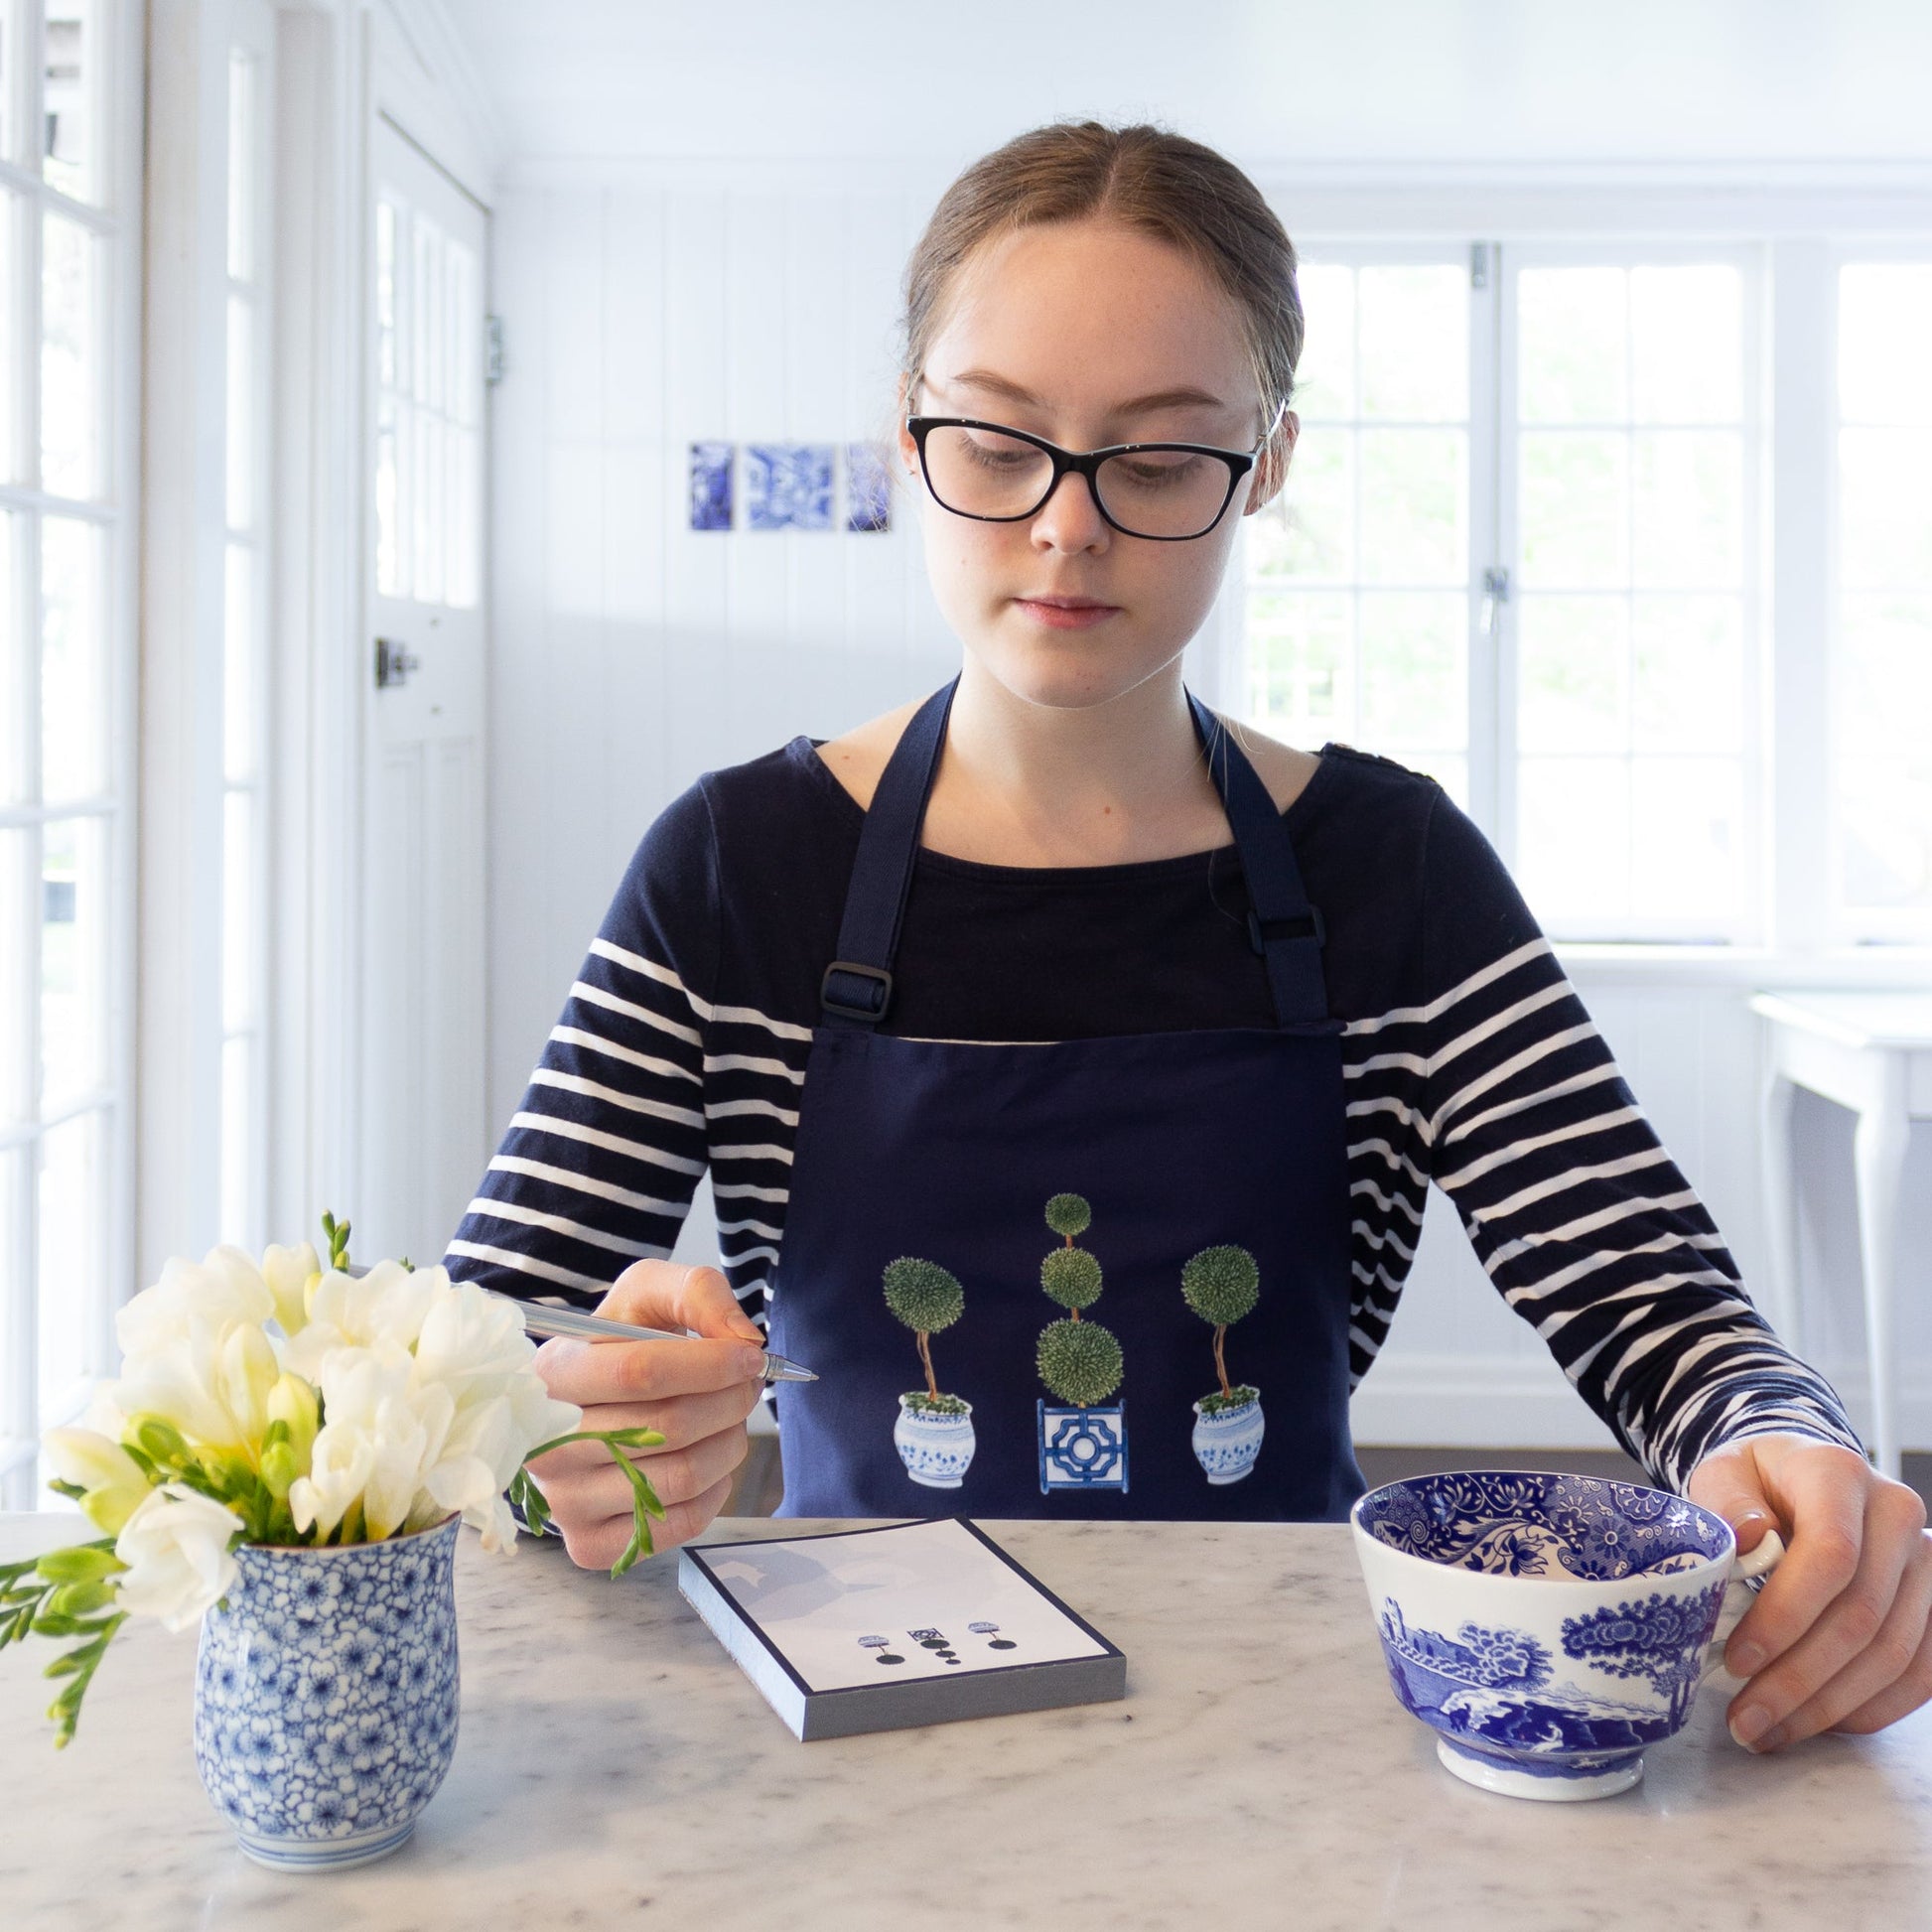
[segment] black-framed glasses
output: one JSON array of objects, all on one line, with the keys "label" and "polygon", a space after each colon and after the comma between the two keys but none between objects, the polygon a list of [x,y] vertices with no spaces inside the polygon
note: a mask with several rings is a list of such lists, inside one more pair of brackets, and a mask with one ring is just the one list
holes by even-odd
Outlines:
[{"label": "black-framed glasses", "polygon": [[1152,540],[1177,541],[1201,538],[1217,525],[1243,477],[1252,469],[1268,435],[1245,453],[1192,443],[1134,443],[1074,454],[1029,432],[975,419],[916,415],[906,418],[906,429],[915,441],[926,485],[943,508],[978,520],[1019,521],[1036,515],[1068,470],[1083,476],[1105,522],[1122,533]]}]

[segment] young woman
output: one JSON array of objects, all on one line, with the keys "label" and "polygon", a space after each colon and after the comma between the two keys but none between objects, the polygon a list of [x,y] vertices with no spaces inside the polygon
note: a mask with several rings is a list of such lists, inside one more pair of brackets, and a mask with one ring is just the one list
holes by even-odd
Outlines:
[{"label": "young woman", "polygon": [[[1508,1303],[1536,1326],[1583,1397],[1656,1481],[1725,1513],[1748,1548],[1775,1523],[1790,1551],[1729,1644],[1739,1737],[1761,1711],[1760,1748],[1826,1728],[1876,1729],[1932,1697],[1932,1554],[1918,1497],[1869,1468],[1835,1392],[1766,1327],[1707,1211],[1658,1142],[1492,849],[1432,779],[1343,744],[1311,754],[1229,726],[1185,690],[1180,658],[1215,598],[1237,525],[1282,489],[1299,428],[1290,404],[1303,336],[1292,243],[1250,181],[1215,152],[1162,130],[1081,123],[1036,128],[976,164],[945,195],[907,269],[897,439],[938,603],[964,648],[954,680],[828,743],[807,739],[698,779],[647,830],[447,1261],[454,1274],[710,1339],[542,1348],[545,1377],[596,1429],[647,1423],[668,1441],[639,1453],[668,1509],[660,1549],[710,1523],[745,1452],[765,1343],[818,1375],[777,1385],[787,1515],[1341,1518],[1366,1485],[1350,1449],[1346,1402],[1387,1332],[1435,1180]],[[598,1446],[534,1465],[574,1560],[608,1566],[628,1538],[629,1488]],[[719,1211],[723,1271],[665,1260],[707,1166]]]}]

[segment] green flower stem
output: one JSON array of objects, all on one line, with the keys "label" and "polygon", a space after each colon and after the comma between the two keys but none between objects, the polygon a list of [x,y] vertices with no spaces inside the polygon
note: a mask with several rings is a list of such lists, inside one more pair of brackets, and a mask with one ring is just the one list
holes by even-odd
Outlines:
[{"label": "green flower stem", "polygon": [[[642,1555],[655,1554],[648,1517],[664,1517],[664,1508],[641,1469],[621,1450],[628,1447],[646,1447],[661,1444],[668,1440],[662,1433],[642,1426],[603,1432],[584,1431],[550,1440],[527,1452],[525,1462],[563,1445],[583,1441],[604,1442],[628,1480],[633,1494],[633,1532],[629,1544],[609,1573],[614,1580],[625,1574]],[[534,1534],[546,1534],[551,1515],[525,1465],[519,1468],[509,1491],[510,1499],[522,1508]]]},{"label": "green flower stem", "polygon": [[57,1724],[56,1746],[65,1747],[72,1738],[82,1699],[103,1653],[128,1613],[94,1614],[112,1602],[116,1587],[113,1578],[126,1567],[113,1556],[113,1537],[63,1548],[33,1558],[0,1565],[0,1649],[33,1633],[53,1637],[75,1636],[83,1640],[51,1661],[44,1675],[70,1679],[47,1713]]}]

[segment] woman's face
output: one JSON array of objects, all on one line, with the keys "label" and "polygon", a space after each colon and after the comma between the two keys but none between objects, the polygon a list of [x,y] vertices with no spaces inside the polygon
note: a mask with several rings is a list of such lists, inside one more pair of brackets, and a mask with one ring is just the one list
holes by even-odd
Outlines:
[{"label": "woman's face", "polygon": [[[1174,543],[1124,535],[1100,517],[1085,480],[1068,473],[1036,515],[1013,523],[974,520],[941,507],[920,480],[916,447],[902,423],[907,413],[968,417],[1033,432],[1074,452],[1125,442],[1182,441],[1248,452],[1267,425],[1234,305],[1185,254],[1166,242],[1114,222],[1087,220],[1027,228],[986,246],[961,269],[909,405],[901,393],[899,455],[919,492],[928,570],[941,611],[970,653],[1013,694],[1038,704],[1079,708],[1104,703],[1131,690],[1178,657],[1212,606],[1241,515],[1261,507],[1278,490],[1299,424],[1286,414],[1265,458],[1243,478],[1219,522],[1203,537]],[[1053,624],[1029,599],[1089,598],[1111,607],[1107,615],[1077,627]]]}]

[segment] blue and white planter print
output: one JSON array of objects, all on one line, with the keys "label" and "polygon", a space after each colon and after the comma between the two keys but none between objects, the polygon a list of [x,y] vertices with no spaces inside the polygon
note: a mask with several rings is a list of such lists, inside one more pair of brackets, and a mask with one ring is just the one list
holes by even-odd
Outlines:
[{"label": "blue and white planter print", "polygon": [[1450,1771],[1481,1788],[1527,1797],[1567,1799],[1612,1795],[1641,1778],[1644,1747],[1676,1733],[1690,1714],[1729,1577],[1735,1537],[1722,1517],[1666,1492],[1594,1477],[1482,1470],[1419,1477],[1368,1492],[1351,1511],[1353,1534],[1393,1690],[1404,1707],[1438,1732],[1438,1756]]},{"label": "blue and white planter print", "polygon": [[963,1404],[963,1413],[947,1414],[916,1406],[912,1395],[899,1396],[900,1412],[895,1425],[894,1440],[909,1476],[916,1483],[933,1488],[960,1488],[976,1449],[970,1404]]},{"label": "blue and white planter print", "polygon": [[1039,1476],[1042,1495],[1060,1490],[1128,1489],[1128,1459],[1124,1402],[1102,1407],[1063,1406],[1036,1399],[1039,1436]]},{"label": "blue and white planter print", "polygon": [[1246,1477],[1254,1467],[1264,1435],[1264,1419],[1258,1396],[1236,1406],[1203,1413],[1201,1398],[1192,1405],[1196,1417],[1190,1443],[1210,1485],[1225,1485]]},{"label": "blue and white planter print", "polygon": [[326,1549],[241,1545],[226,1609],[210,1608],[203,1618],[196,1685],[194,1746],[203,1784],[252,1860],[284,1870],[332,1867],[369,1862],[401,1847],[451,1766],[459,1725],[459,1668],[453,1567],[459,1517],[420,1532],[373,1543]]}]

